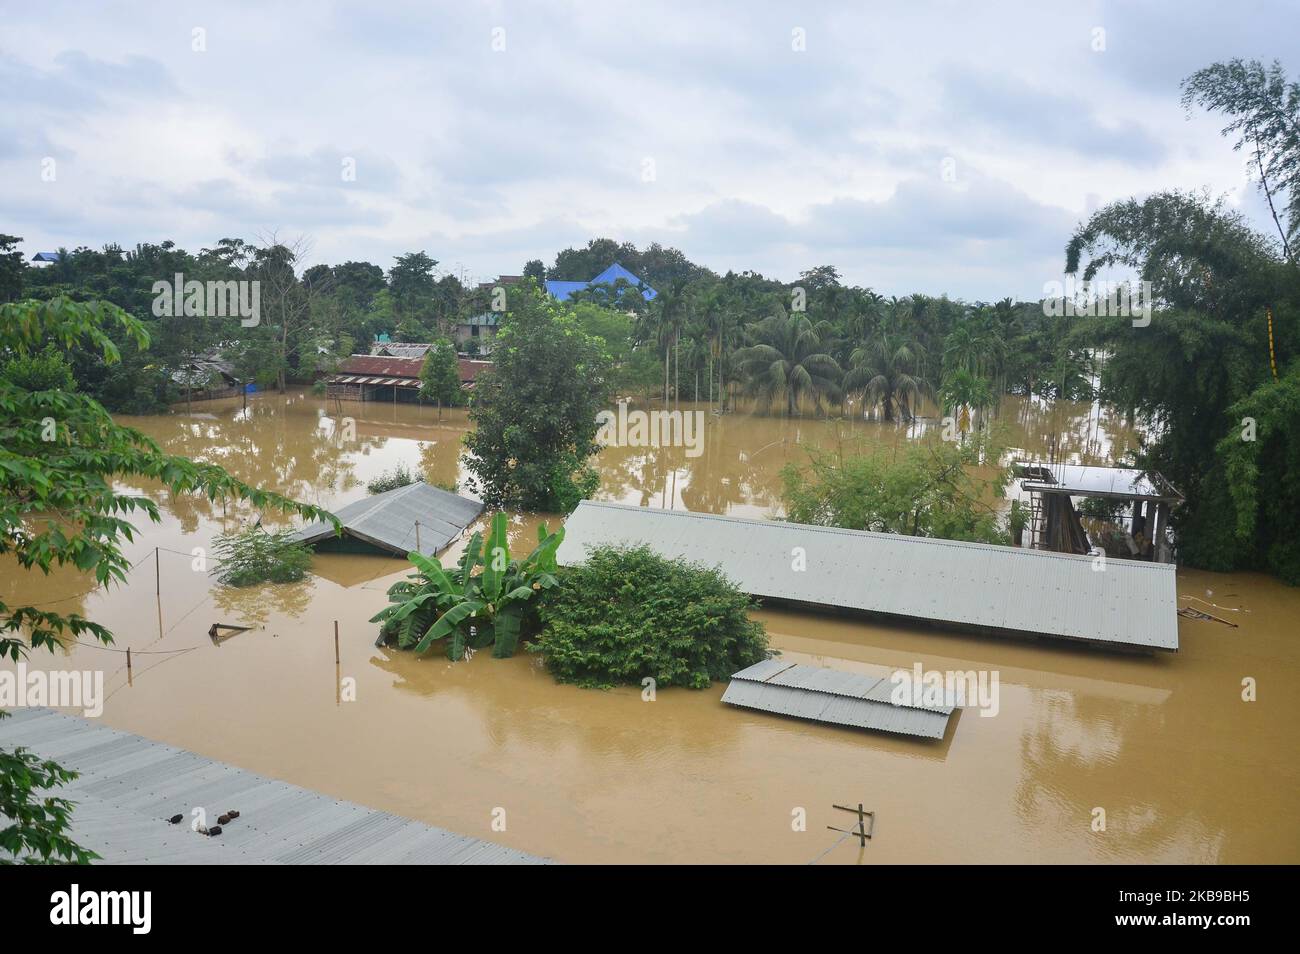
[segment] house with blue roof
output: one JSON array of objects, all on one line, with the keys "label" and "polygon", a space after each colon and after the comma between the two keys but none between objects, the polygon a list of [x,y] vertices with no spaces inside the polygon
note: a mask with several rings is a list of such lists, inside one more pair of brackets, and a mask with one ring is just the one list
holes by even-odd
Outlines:
[{"label": "house with blue roof", "polygon": [[602,285],[613,286],[621,279],[633,287],[639,289],[645,301],[650,302],[658,296],[656,290],[646,284],[642,280],[620,264],[616,262],[588,282],[549,280],[545,282],[545,289],[552,296],[562,301],[570,300],[574,294]]}]

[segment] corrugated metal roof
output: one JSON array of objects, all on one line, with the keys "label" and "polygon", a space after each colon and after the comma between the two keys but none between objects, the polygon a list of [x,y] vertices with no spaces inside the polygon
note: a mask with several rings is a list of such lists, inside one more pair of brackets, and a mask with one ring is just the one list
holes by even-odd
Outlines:
[{"label": "corrugated metal roof", "polygon": [[[57,793],[76,802],[71,819],[71,835],[110,864],[549,864],[546,859],[288,784],[81,718],[43,709],[22,708],[0,723],[0,743],[6,747],[22,745],[81,774]],[[206,837],[189,828],[192,807],[206,806],[210,826],[223,811],[238,809],[241,817],[226,825],[218,837]],[[165,820],[179,812],[185,819],[173,826]]]},{"label": "corrugated metal roof", "polygon": [[[645,543],[662,555],[718,567],[746,593],[762,598],[841,608],[993,632],[1053,637],[1153,650],[1178,650],[1175,572],[1173,565],[1112,559],[1098,572],[1091,557],[1007,547],[654,509],[584,500],[565,523],[566,536],[557,554],[560,564],[580,563],[591,546]],[[807,569],[795,570],[800,548]]]},{"label": "corrugated metal roof", "polygon": [[733,705],[824,722],[935,739],[944,738],[952,707],[896,704],[890,699],[895,683],[890,679],[836,671],[825,668],[767,660],[733,675],[721,701]]},{"label": "corrugated metal roof", "polygon": [[[417,549],[415,523],[419,523],[419,553],[432,555],[445,548],[483,511],[482,503],[429,485],[421,481],[370,496],[341,507],[335,514],[343,525],[345,534],[401,556]],[[332,524],[322,521],[307,526],[293,534],[294,539],[307,543],[315,543],[335,535]]]}]

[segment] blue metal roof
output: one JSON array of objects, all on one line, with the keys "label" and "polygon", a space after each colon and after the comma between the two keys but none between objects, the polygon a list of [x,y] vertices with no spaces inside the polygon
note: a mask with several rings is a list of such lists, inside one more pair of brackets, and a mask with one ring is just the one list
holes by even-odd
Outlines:
[{"label": "blue metal roof", "polygon": [[44,262],[57,262],[61,259],[57,252],[41,252],[33,255],[33,261]]},{"label": "blue metal roof", "polygon": [[561,300],[567,300],[571,295],[588,287],[589,282],[548,280],[545,284],[547,293]]},{"label": "blue metal roof", "polygon": [[642,295],[647,302],[653,300],[658,296],[656,291],[620,264],[616,262],[588,282],[549,280],[545,282],[546,292],[561,300],[568,300],[574,293],[602,284],[614,285],[621,278],[635,287],[642,286]]}]

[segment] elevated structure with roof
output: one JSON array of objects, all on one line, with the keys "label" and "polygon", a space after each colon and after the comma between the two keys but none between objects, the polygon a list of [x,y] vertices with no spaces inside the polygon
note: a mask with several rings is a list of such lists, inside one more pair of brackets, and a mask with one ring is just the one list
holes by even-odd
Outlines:
[{"label": "elevated structure with roof", "polygon": [[1127,530],[1131,557],[1162,563],[1171,562],[1172,554],[1168,539],[1169,510],[1183,501],[1182,495],[1157,472],[1128,468],[1022,461],[1013,464],[1022,490],[1029,494],[1029,543],[1031,547],[1059,552],[1086,553],[1092,548],[1073,505],[1073,498],[1096,498],[1120,502],[1121,511],[1129,511],[1121,520]]}]

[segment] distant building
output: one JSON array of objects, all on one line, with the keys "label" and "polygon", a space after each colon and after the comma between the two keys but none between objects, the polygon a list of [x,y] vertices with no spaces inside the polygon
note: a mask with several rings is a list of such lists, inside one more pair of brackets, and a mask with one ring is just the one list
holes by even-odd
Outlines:
[{"label": "distant building", "polygon": [[470,341],[476,342],[478,354],[490,354],[497,329],[500,314],[493,312],[488,312],[472,316],[458,322],[454,328],[454,338],[458,351],[465,351]]},{"label": "distant building", "polygon": [[633,287],[639,289],[645,301],[649,302],[657,298],[657,292],[638,277],[618,263],[614,263],[594,278],[586,282],[551,280],[545,282],[546,291],[554,297],[562,301],[568,300],[576,293],[601,285],[613,286],[621,279]]},{"label": "distant building", "polygon": [[[402,351],[402,355],[353,355],[343,362],[335,374],[325,379],[331,395],[362,400],[416,401],[421,384],[420,374],[429,344],[393,344],[385,347]],[[471,390],[479,373],[493,364],[488,361],[479,361],[461,357],[457,359],[462,390]],[[422,348],[418,354],[411,353]]]},{"label": "distant building", "polygon": [[480,290],[485,290],[500,286],[508,286],[520,284],[524,281],[524,276],[520,275],[502,275],[493,281],[478,283],[477,288]]},{"label": "distant building", "polygon": [[38,252],[32,258],[32,262],[44,265],[48,264],[60,262],[60,255],[56,252]]}]

